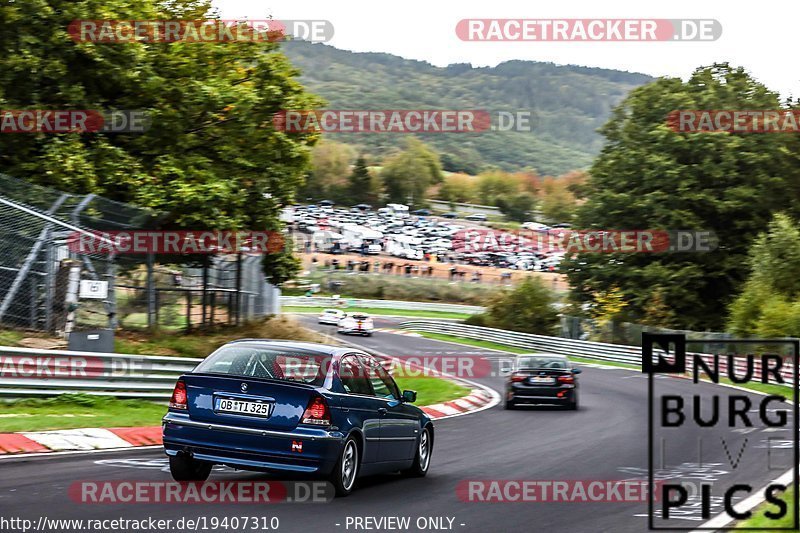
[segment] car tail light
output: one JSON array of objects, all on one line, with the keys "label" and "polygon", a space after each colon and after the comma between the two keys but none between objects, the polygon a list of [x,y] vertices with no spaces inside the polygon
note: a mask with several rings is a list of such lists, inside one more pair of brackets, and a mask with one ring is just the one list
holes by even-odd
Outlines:
[{"label": "car tail light", "polygon": [[178,380],[174,388],[169,404],[169,408],[176,409],[186,410],[188,402],[186,388],[185,384],[183,380]]},{"label": "car tail light", "polygon": [[326,400],[320,396],[315,396],[310,401],[302,416],[301,420],[303,424],[307,424],[323,426],[328,426],[331,422],[330,412]]},{"label": "car tail light", "polygon": [[574,376],[569,375],[567,376],[559,376],[556,380],[560,383],[572,383],[576,382]]},{"label": "car tail light", "polygon": [[519,373],[515,373],[510,376],[510,380],[513,382],[519,382],[524,381],[528,376],[525,374]]}]

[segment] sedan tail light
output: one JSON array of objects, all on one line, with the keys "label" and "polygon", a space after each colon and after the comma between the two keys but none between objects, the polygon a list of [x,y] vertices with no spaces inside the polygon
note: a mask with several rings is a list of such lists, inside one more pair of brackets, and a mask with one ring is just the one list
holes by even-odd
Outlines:
[{"label": "sedan tail light", "polygon": [[301,418],[302,423],[320,426],[329,426],[331,422],[330,410],[324,398],[320,396],[314,396],[311,399]]},{"label": "sedan tail light", "polygon": [[575,380],[574,376],[568,375],[566,376],[560,376],[556,379],[560,383],[573,383],[576,381]]},{"label": "sedan tail light", "polygon": [[525,380],[528,376],[527,374],[519,373],[515,373],[510,376],[510,380],[513,382],[520,382]]},{"label": "sedan tail light", "polygon": [[185,384],[183,380],[178,380],[174,388],[169,404],[169,408],[174,409],[186,410],[188,402],[186,388]]}]

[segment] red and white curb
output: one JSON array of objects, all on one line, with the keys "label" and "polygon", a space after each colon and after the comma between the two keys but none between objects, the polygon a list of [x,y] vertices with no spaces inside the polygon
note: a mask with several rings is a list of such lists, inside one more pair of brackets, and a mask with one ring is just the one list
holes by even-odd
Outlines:
[{"label": "red and white curb", "polygon": [[[110,450],[147,446],[154,446],[162,444],[162,426],[149,426],[147,427],[115,428],[110,429],[96,428],[84,428],[78,429],[12,433],[0,433],[0,456],[27,454],[36,454],[52,452]],[[482,389],[476,388],[468,395],[458,399],[433,405],[419,407],[432,419],[440,419],[453,417],[484,409],[492,405],[493,396]]]},{"label": "red and white curb", "polygon": [[162,428],[158,425],[149,427],[115,428],[110,429],[96,428],[88,428],[34,432],[8,433],[0,433],[0,455],[40,453],[45,452],[78,451],[121,449],[142,446],[160,445]]},{"label": "red and white curb", "polygon": [[488,392],[479,388],[474,388],[470,395],[447,402],[420,407],[420,409],[433,419],[439,419],[462,415],[486,408],[491,405],[495,397]]}]

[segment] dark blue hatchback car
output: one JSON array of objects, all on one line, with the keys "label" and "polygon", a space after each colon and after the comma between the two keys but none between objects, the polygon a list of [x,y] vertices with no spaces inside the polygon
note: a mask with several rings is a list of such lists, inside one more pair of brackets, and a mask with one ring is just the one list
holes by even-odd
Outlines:
[{"label": "dark blue hatchback car", "polygon": [[425,476],[429,468],[434,442],[434,427],[429,417],[417,407],[409,405],[417,399],[414,391],[400,391],[394,380],[374,356],[352,349],[310,343],[264,340],[242,340],[229,343],[217,350],[191,372],[181,376],[176,384],[167,414],[163,420],[163,440],[173,478],[179,481],[201,481],[207,479],[214,464],[228,465],[239,469],[291,474],[308,474],[327,478],[334,486],[338,495],[349,495],[358,476],[397,471],[414,476]]}]

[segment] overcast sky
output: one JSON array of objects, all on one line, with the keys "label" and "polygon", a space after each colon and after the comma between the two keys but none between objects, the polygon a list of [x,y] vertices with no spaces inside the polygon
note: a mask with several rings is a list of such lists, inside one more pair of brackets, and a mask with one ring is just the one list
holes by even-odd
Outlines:
[{"label": "overcast sky", "polygon": [[[549,61],[559,64],[573,64],[641,72],[657,76],[666,75],[686,78],[696,67],[722,61],[745,67],[760,81],[785,96],[800,96],[800,74],[794,66],[797,47],[794,17],[800,14],[800,2],[771,0],[738,3],[727,0],[672,0],[668,2],[564,0],[546,3],[540,0],[404,0],[392,2],[369,0],[214,0],[223,18],[265,18],[270,15],[276,19],[325,19],[333,24],[335,35],[329,44],[345,50],[385,52],[442,66],[452,63],[470,63],[476,66],[492,66],[510,59]],[[720,39],[709,42],[463,42],[456,37],[455,28],[457,21],[466,18],[511,18],[515,19],[610,18],[718,19],[723,29]]]}]

